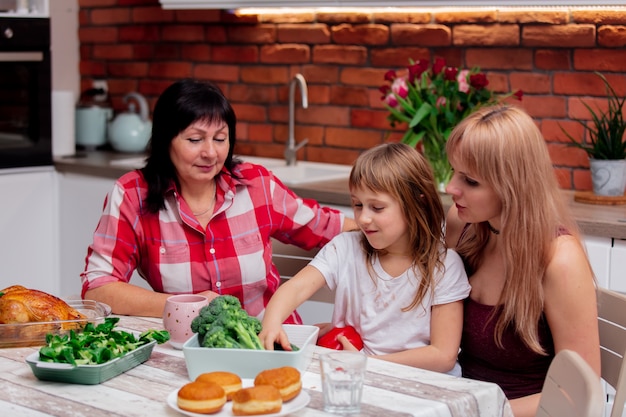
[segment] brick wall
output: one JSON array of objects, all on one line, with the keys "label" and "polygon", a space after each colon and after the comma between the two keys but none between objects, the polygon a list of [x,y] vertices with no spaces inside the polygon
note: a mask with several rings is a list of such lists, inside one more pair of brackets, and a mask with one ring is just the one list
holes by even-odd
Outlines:
[{"label": "brick wall", "polygon": [[126,92],[137,91],[147,97],[152,107],[160,92],[173,81],[185,77],[213,80],[219,84],[232,102],[239,119],[237,153],[281,157],[287,136],[288,106],[288,83],[295,73],[303,73],[309,85],[309,109],[296,108],[296,141],[308,138],[310,143],[297,154],[300,159],[350,164],[361,150],[401,136],[401,131],[390,132],[378,89],[387,70],[404,68],[410,59],[431,59],[444,56],[449,65],[471,67],[478,66],[487,73],[491,89],[500,92],[524,90],[522,106],[535,118],[548,144],[563,189],[591,190],[587,158],[583,151],[566,146],[567,140],[559,126],[582,138],[584,129],[570,119],[588,117],[582,100],[594,106],[606,104],[603,85],[593,71],[602,71],[619,94],[626,94],[626,11],[556,9],[552,10],[428,12],[406,14],[378,13],[312,14],[236,16],[226,11],[210,10],[163,10],[157,0],[79,0],[81,90],[88,88],[93,78],[105,78],[108,82],[115,109],[123,110],[122,98]]}]

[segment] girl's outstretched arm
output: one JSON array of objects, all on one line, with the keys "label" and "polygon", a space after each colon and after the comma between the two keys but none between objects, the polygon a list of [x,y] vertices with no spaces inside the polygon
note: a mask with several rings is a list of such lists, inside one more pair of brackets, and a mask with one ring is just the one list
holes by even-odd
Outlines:
[{"label": "girl's outstretched arm", "polygon": [[258,335],[266,349],[270,350],[274,350],[274,342],[278,342],[286,350],[291,350],[290,344],[286,335],[282,328],[282,324],[287,317],[300,305],[326,284],[324,277],[319,270],[312,266],[308,265],[279,287],[266,307],[262,323],[262,330]]}]

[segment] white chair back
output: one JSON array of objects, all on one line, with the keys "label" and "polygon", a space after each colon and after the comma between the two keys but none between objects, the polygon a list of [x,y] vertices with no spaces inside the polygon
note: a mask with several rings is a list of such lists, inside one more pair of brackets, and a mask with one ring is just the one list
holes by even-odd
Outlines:
[{"label": "white chair back", "polygon": [[601,417],[604,411],[605,403],[605,398],[600,379],[581,356],[572,350],[562,350],[554,358],[549,368],[544,384],[536,417]]},{"label": "white chair back", "polygon": [[621,417],[623,412],[626,399],[626,362],[624,358],[626,354],[626,296],[617,292],[602,288],[597,288],[598,321],[601,350],[601,376],[615,391],[610,417]]}]

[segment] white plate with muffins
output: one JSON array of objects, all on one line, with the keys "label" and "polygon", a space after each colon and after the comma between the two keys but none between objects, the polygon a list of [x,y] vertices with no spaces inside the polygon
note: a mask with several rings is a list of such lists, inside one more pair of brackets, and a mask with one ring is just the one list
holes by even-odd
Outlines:
[{"label": "white plate with muffins", "polygon": [[287,366],[262,371],[253,379],[242,379],[235,373],[218,371],[200,374],[195,380],[170,393],[167,398],[167,404],[175,410],[189,416],[204,416],[208,415],[220,417],[259,415],[268,417],[275,416],[282,416],[302,409],[310,402],[310,396],[302,388],[300,372],[295,368]]}]

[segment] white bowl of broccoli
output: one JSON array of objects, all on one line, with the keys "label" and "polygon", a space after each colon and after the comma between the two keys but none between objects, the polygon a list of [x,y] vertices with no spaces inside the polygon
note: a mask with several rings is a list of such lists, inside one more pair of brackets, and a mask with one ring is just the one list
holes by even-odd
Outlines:
[{"label": "white bowl of broccoli", "polygon": [[226,371],[236,373],[242,378],[253,378],[262,370],[285,366],[292,366],[303,372],[311,361],[318,334],[319,328],[311,325],[283,325],[286,334],[294,347],[294,351],[272,350],[264,350],[257,336],[261,329],[259,320],[250,316],[242,309],[236,297],[228,296],[216,297],[208,306],[204,306],[191,325],[194,336],[187,340],[183,346],[183,351],[190,380],[194,380],[201,373],[217,371]]}]

